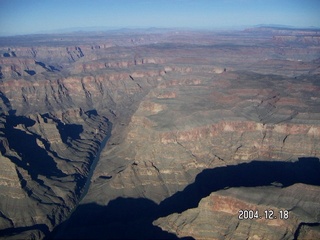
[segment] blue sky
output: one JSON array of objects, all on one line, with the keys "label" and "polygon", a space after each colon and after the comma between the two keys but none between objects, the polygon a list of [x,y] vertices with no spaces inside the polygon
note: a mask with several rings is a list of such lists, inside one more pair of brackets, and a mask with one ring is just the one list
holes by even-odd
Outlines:
[{"label": "blue sky", "polygon": [[213,29],[245,27],[260,24],[275,24],[288,25],[300,27],[307,27],[311,26],[320,27],[320,0],[49,0],[0,0],[0,35],[8,35],[37,33],[43,31],[50,31],[60,29],[79,27],[90,27],[101,26],[113,28],[136,27],[170,27],[205,28]]}]

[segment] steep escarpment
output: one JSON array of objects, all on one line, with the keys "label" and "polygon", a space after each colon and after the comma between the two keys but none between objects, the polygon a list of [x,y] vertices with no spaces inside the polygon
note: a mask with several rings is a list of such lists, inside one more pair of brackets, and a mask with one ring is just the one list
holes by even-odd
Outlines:
[{"label": "steep escarpment", "polygon": [[[180,214],[176,213],[164,218],[160,218],[153,223],[169,232],[177,234],[180,237],[187,236],[191,236],[197,239],[241,239],[245,238],[252,239],[315,239],[319,238],[320,231],[315,224],[312,228],[312,223],[319,222],[319,187],[302,184],[295,184],[285,188],[268,187],[252,188],[232,188],[212,193],[207,197],[201,200],[197,208],[190,209]],[[308,229],[306,232],[300,230],[299,224]],[[303,194],[299,198],[297,194]]]},{"label": "steep escarpment", "polygon": [[[91,203],[80,205],[68,221],[62,225],[56,237],[79,238],[99,238],[104,236],[112,239],[116,237],[123,238],[175,238],[170,234],[174,234],[180,237],[187,236],[210,239],[238,238],[251,237],[255,239],[267,238],[276,239],[292,239],[298,237],[305,240],[308,235],[314,238],[318,235],[317,223],[319,218],[318,205],[318,193],[320,180],[318,174],[320,167],[319,158],[302,158],[295,162],[276,162],[254,161],[247,163],[204,170],[196,177],[195,181],[184,189],[163,200],[159,205],[145,198],[120,197],[112,200],[106,205]],[[219,196],[203,208],[202,199],[211,193]],[[118,232],[124,224],[127,230]],[[157,226],[170,233],[161,232]],[[222,197],[231,192],[231,197]],[[311,230],[308,234],[304,233],[306,229]],[[192,209],[197,207],[200,200],[199,209]],[[82,226],[80,232],[78,226]],[[247,212],[242,214],[242,210]],[[252,214],[248,215],[249,210]]]},{"label": "steep escarpment", "polygon": [[[181,76],[181,80],[174,79],[175,84],[170,84],[171,78],[176,76],[173,72],[165,74],[166,85],[160,84],[145,97],[132,117],[127,129],[125,140],[121,143],[115,142],[103,155],[105,159],[100,161],[93,177],[95,183],[90,187],[95,200],[102,204],[114,196],[146,197],[158,203],[175,193],[194,181],[196,175],[204,169],[237,164],[254,160],[265,160],[269,161],[286,160],[294,160],[304,156],[319,156],[320,150],[320,131],[318,107],[319,101],[317,94],[318,88],[315,77],[305,79],[304,87],[301,86],[301,80],[239,72],[215,74],[210,73],[210,78],[204,78],[204,73],[194,71]],[[91,200],[89,192],[86,199]]]},{"label": "steep escarpment", "polygon": [[28,236],[44,236],[72,210],[80,196],[82,188],[88,174],[92,160],[99,148],[99,144],[110,129],[106,118],[90,112],[84,112],[80,109],[71,109],[67,111],[42,114],[37,113],[25,116],[1,115],[1,160],[5,167],[1,169],[1,234],[8,235],[23,233],[26,229],[31,232]]},{"label": "steep escarpment", "polygon": [[[167,69],[164,79],[143,99],[125,131],[124,141],[119,141],[111,138],[109,148],[103,152],[93,177],[93,182],[87,195],[83,201],[83,205],[95,203],[101,206],[111,206],[118,197],[150,199],[161,206],[178,192],[182,191],[196,179],[204,170],[258,160],[263,161],[294,161],[301,157],[319,156],[320,147],[319,116],[318,110],[319,102],[318,92],[319,88],[317,75],[303,75],[297,78],[238,71],[217,73],[194,67],[190,70],[186,68]],[[252,236],[257,231],[264,232],[267,237],[276,230],[268,227],[269,223],[258,221],[257,226],[252,222],[239,229],[239,236],[251,236],[247,229],[252,227]],[[278,230],[279,234],[275,234],[275,239],[282,235],[285,240],[295,235],[300,223],[304,221],[302,217],[291,225]],[[181,236],[198,236],[190,234],[179,235],[180,229],[171,231],[161,225],[162,229]],[[292,201],[308,202],[296,195],[291,197]],[[69,228],[71,236],[76,237],[75,228]],[[231,233],[236,229],[230,228],[230,236],[237,236]],[[84,211],[85,214],[90,216],[90,212]],[[272,222],[277,226],[280,222]],[[200,220],[195,226],[201,225]],[[218,216],[215,221],[221,221]],[[244,194],[251,195],[250,191]]]},{"label": "steep escarpment", "polygon": [[[79,200],[94,157],[99,150],[100,144],[112,129],[109,120],[125,121],[134,109],[134,105],[148,90],[154,83],[154,79],[158,74],[140,71],[140,76],[136,77],[133,71],[132,75],[139,79],[138,83],[127,73],[110,74],[81,77],[74,76],[65,79],[32,81],[22,80],[9,80],[1,84],[2,99],[1,158],[6,167],[2,171],[1,230],[3,235],[20,234],[29,238],[33,236],[42,237],[48,233],[53,227],[65,219],[75,206]],[[148,79],[144,82],[141,78]]]},{"label": "steep escarpment", "polygon": [[[163,72],[162,68],[146,61],[142,63],[148,68],[140,68],[141,63],[134,65],[132,69],[125,68],[118,71],[119,67],[93,71],[78,70],[75,61],[85,56],[80,48],[72,48],[73,53],[78,52],[78,58],[71,62],[65,54],[59,53],[59,48],[42,48],[29,56],[23,56],[21,49],[10,49],[16,53],[1,58],[2,73],[1,92],[1,162],[4,167],[1,171],[0,235],[24,238],[42,238],[67,217],[78,203],[83,192],[93,161],[100,150],[100,144],[110,136],[112,122],[119,123],[114,125],[114,130],[121,129],[123,123],[127,121],[136,107],[137,102],[154,86]],[[60,68],[48,64],[52,61],[59,64]],[[25,69],[33,70],[31,75]],[[48,55],[51,50],[54,54]]]},{"label": "steep escarpment", "polygon": [[[54,80],[48,79],[42,79],[38,81],[32,82],[24,80],[9,80],[1,84],[0,89],[2,95],[3,109],[9,111],[14,109],[17,114],[25,114],[36,111],[43,112],[58,109],[64,110],[76,106],[83,108],[84,110],[97,109],[103,109],[112,112],[116,111],[116,106],[125,104],[128,99],[132,102],[136,101],[137,96],[141,95],[153,85],[156,80],[154,78],[159,74],[159,70],[152,72],[141,72],[141,76],[150,77],[147,81],[145,79],[138,83],[130,78],[130,74],[126,72],[114,73],[110,72],[98,73],[93,75],[89,75],[82,76],[74,75],[64,78],[59,78]],[[13,87],[17,90],[12,91]]]}]

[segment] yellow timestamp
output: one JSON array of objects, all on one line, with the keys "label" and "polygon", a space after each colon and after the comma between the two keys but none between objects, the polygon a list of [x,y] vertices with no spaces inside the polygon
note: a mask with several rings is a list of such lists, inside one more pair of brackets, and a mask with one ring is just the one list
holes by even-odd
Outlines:
[{"label": "yellow timestamp", "polygon": [[281,219],[285,220],[289,219],[289,211],[287,210],[281,210],[275,211],[271,209],[268,209],[261,212],[258,210],[252,210],[248,209],[242,210],[241,208],[238,212],[238,218],[239,220],[243,220],[250,219],[248,220],[259,219],[264,219],[268,220]]}]

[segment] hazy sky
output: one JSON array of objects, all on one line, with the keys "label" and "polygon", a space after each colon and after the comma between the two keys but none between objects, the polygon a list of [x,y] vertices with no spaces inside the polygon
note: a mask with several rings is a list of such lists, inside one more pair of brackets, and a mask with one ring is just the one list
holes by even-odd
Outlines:
[{"label": "hazy sky", "polygon": [[179,27],[202,28],[217,28],[250,26],[260,24],[278,24],[305,27],[313,26],[320,27],[320,0],[0,0],[0,35],[7,35],[33,33],[76,27],[85,27],[102,26],[115,28],[132,27]]}]

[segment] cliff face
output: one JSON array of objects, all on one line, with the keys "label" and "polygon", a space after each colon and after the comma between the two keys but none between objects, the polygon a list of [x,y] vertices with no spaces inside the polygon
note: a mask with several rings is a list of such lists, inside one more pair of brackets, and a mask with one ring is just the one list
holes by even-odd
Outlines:
[{"label": "cliff face", "polygon": [[78,201],[92,162],[102,140],[110,129],[107,119],[96,114],[84,112],[80,109],[70,109],[64,112],[52,112],[44,114],[31,114],[23,117],[13,116],[1,116],[1,162],[5,165],[1,170],[1,192],[1,218],[0,225],[3,232],[10,235],[17,229],[26,230],[36,230],[28,236],[46,234],[70,212]]},{"label": "cliff face", "polygon": [[[305,156],[319,156],[320,150],[320,131],[318,107],[319,101],[317,94],[319,88],[315,77],[304,79],[304,88],[301,84],[302,80],[237,72],[216,74],[212,73],[198,72],[194,69],[191,73],[180,74],[181,80],[174,79],[175,84],[160,85],[150,91],[148,95],[142,100],[137,110],[133,115],[126,131],[126,136],[123,142],[110,146],[99,163],[93,178],[95,182],[91,187],[92,192],[87,195],[88,202],[93,200],[90,195],[101,204],[105,203],[109,196],[117,195],[135,197],[145,197],[159,203],[176,192],[181,191],[189,184],[193,182],[197,174],[204,169],[237,164],[254,160],[277,161],[290,161]],[[171,83],[170,79],[176,76],[174,72],[166,72],[166,83]],[[209,78],[201,76],[208,74]],[[111,179],[104,180],[107,176]]]},{"label": "cliff face", "polygon": [[[123,71],[120,66],[114,66],[121,71],[99,71],[99,62],[92,64],[97,71],[85,68],[91,63],[75,63],[85,56],[79,47],[69,47],[65,48],[57,47],[21,48],[11,48],[11,53],[1,58],[1,76],[2,80],[0,84],[1,100],[1,162],[4,167],[0,170],[1,187],[0,220],[1,236],[9,236],[13,234],[22,238],[42,238],[66,218],[78,203],[93,161],[100,147],[101,141],[111,133],[111,122],[124,122],[135,109],[135,105],[157,81],[156,79],[161,73],[161,68],[152,66],[146,69],[136,67],[135,71],[128,71],[126,65]],[[88,47],[84,47],[84,51],[97,51]],[[93,52],[90,57],[86,57],[88,61],[92,60]],[[144,60],[145,65],[152,60]],[[136,82],[132,76],[141,80]],[[129,60],[134,66],[134,59]]]},{"label": "cliff face", "polygon": [[[92,163],[100,147],[100,143],[111,131],[111,126],[108,119],[116,120],[126,119],[134,109],[134,105],[154,82],[152,78],[153,72],[147,83],[142,81],[138,84],[125,73],[82,77],[71,77],[55,81],[49,80],[32,81],[22,80],[9,80],[1,84],[2,99],[1,136],[1,160],[5,167],[1,169],[1,228],[4,234],[9,235],[13,234],[17,228],[21,229],[21,237],[43,237],[65,218],[78,203]],[[100,109],[98,113],[95,109]]]},{"label": "cliff face", "polygon": [[[26,114],[37,111],[42,112],[51,111],[56,109],[63,110],[77,106],[85,110],[96,109],[100,109],[112,111],[116,111],[116,105],[122,105],[130,98],[132,102],[139,96],[143,94],[145,88],[146,90],[152,86],[155,81],[153,78],[159,74],[159,72],[141,72],[142,76],[151,76],[148,82],[145,80],[138,83],[131,79],[129,73],[122,72],[120,73],[110,73],[106,72],[101,74],[82,76],[71,76],[64,78],[59,78],[54,80],[48,79],[43,79],[32,82],[24,80],[9,80],[1,84],[0,88],[3,95],[2,101],[3,109],[9,111],[13,109],[19,114]],[[17,89],[14,91],[11,89]]]},{"label": "cliff face", "polygon": [[[256,160],[270,162],[290,162],[302,157],[319,157],[320,147],[319,81],[318,62],[320,50],[318,42],[296,42],[291,46],[291,40],[284,38],[282,43],[269,36],[281,36],[276,32],[262,33],[258,31],[229,34],[225,36],[192,32],[172,33],[130,33],[78,37],[66,35],[29,38],[30,43],[22,43],[20,38],[12,38],[11,45],[1,40],[0,77],[0,159],[2,167],[0,171],[0,235],[27,238],[41,238],[66,219],[76,206],[82,207],[90,203],[106,206],[120,197],[143,198],[161,205],[192,184],[203,171],[246,163]],[[265,233],[263,237],[274,231],[287,237],[312,229],[312,234],[317,234],[317,229],[300,223],[304,221],[300,215],[285,223],[276,222],[274,228],[264,221],[248,222],[242,227],[225,229],[221,235],[255,237],[247,228],[257,229]],[[212,192],[212,200],[204,198],[197,211],[203,207],[202,202],[210,201],[217,205],[211,212],[218,217],[212,220],[227,223],[232,215],[223,215],[223,201],[243,206],[259,206],[259,200],[241,199],[241,195],[264,196],[262,189],[254,193],[249,190],[235,196],[232,190],[210,189],[206,196]],[[154,222],[163,229],[181,236],[207,237],[200,228],[201,214],[191,227],[200,231],[198,235],[184,231],[182,226],[172,227],[171,211],[168,217]],[[318,187],[308,187],[303,191],[299,184],[282,189],[269,188],[280,196],[289,189],[300,191],[304,198],[291,194],[290,198],[301,202],[301,209],[303,204],[314,198],[311,192],[318,191]],[[111,134],[107,146],[102,152],[92,177],[89,191],[79,203],[91,167],[103,140]],[[90,219],[90,211],[78,228],[85,230]],[[60,236],[77,231],[66,226]],[[177,222],[186,215],[173,215]],[[156,213],[153,220],[166,216]],[[275,202],[270,205],[278,208]],[[188,213],[185,218],[189,221]]]},{"label": "cliff face", "polygon": [[[197,208],[190,209],[180,214],[176,213],[166,217],[158,219],[153,223],[168,231],[177,234],[178,237],[191,236],[197,239],[270,239],[318,239],[320,235],[318,227],[306,224],[319,221],[319,187],[312,186],[301,184],[296,184],[286,188],[267,187],[263,188],[233,188],[212,193],[207,197],[201,200]],[[250,219],[247,212],[242,215],[242,212],[251,211]],[[303,231],[302,228],[307,228],[307,231]],[[305,224],[298,226],[302,222]],[[304,202],[303,207],[301,202]],[[272,214],[272,219],[269,218]]]}]

